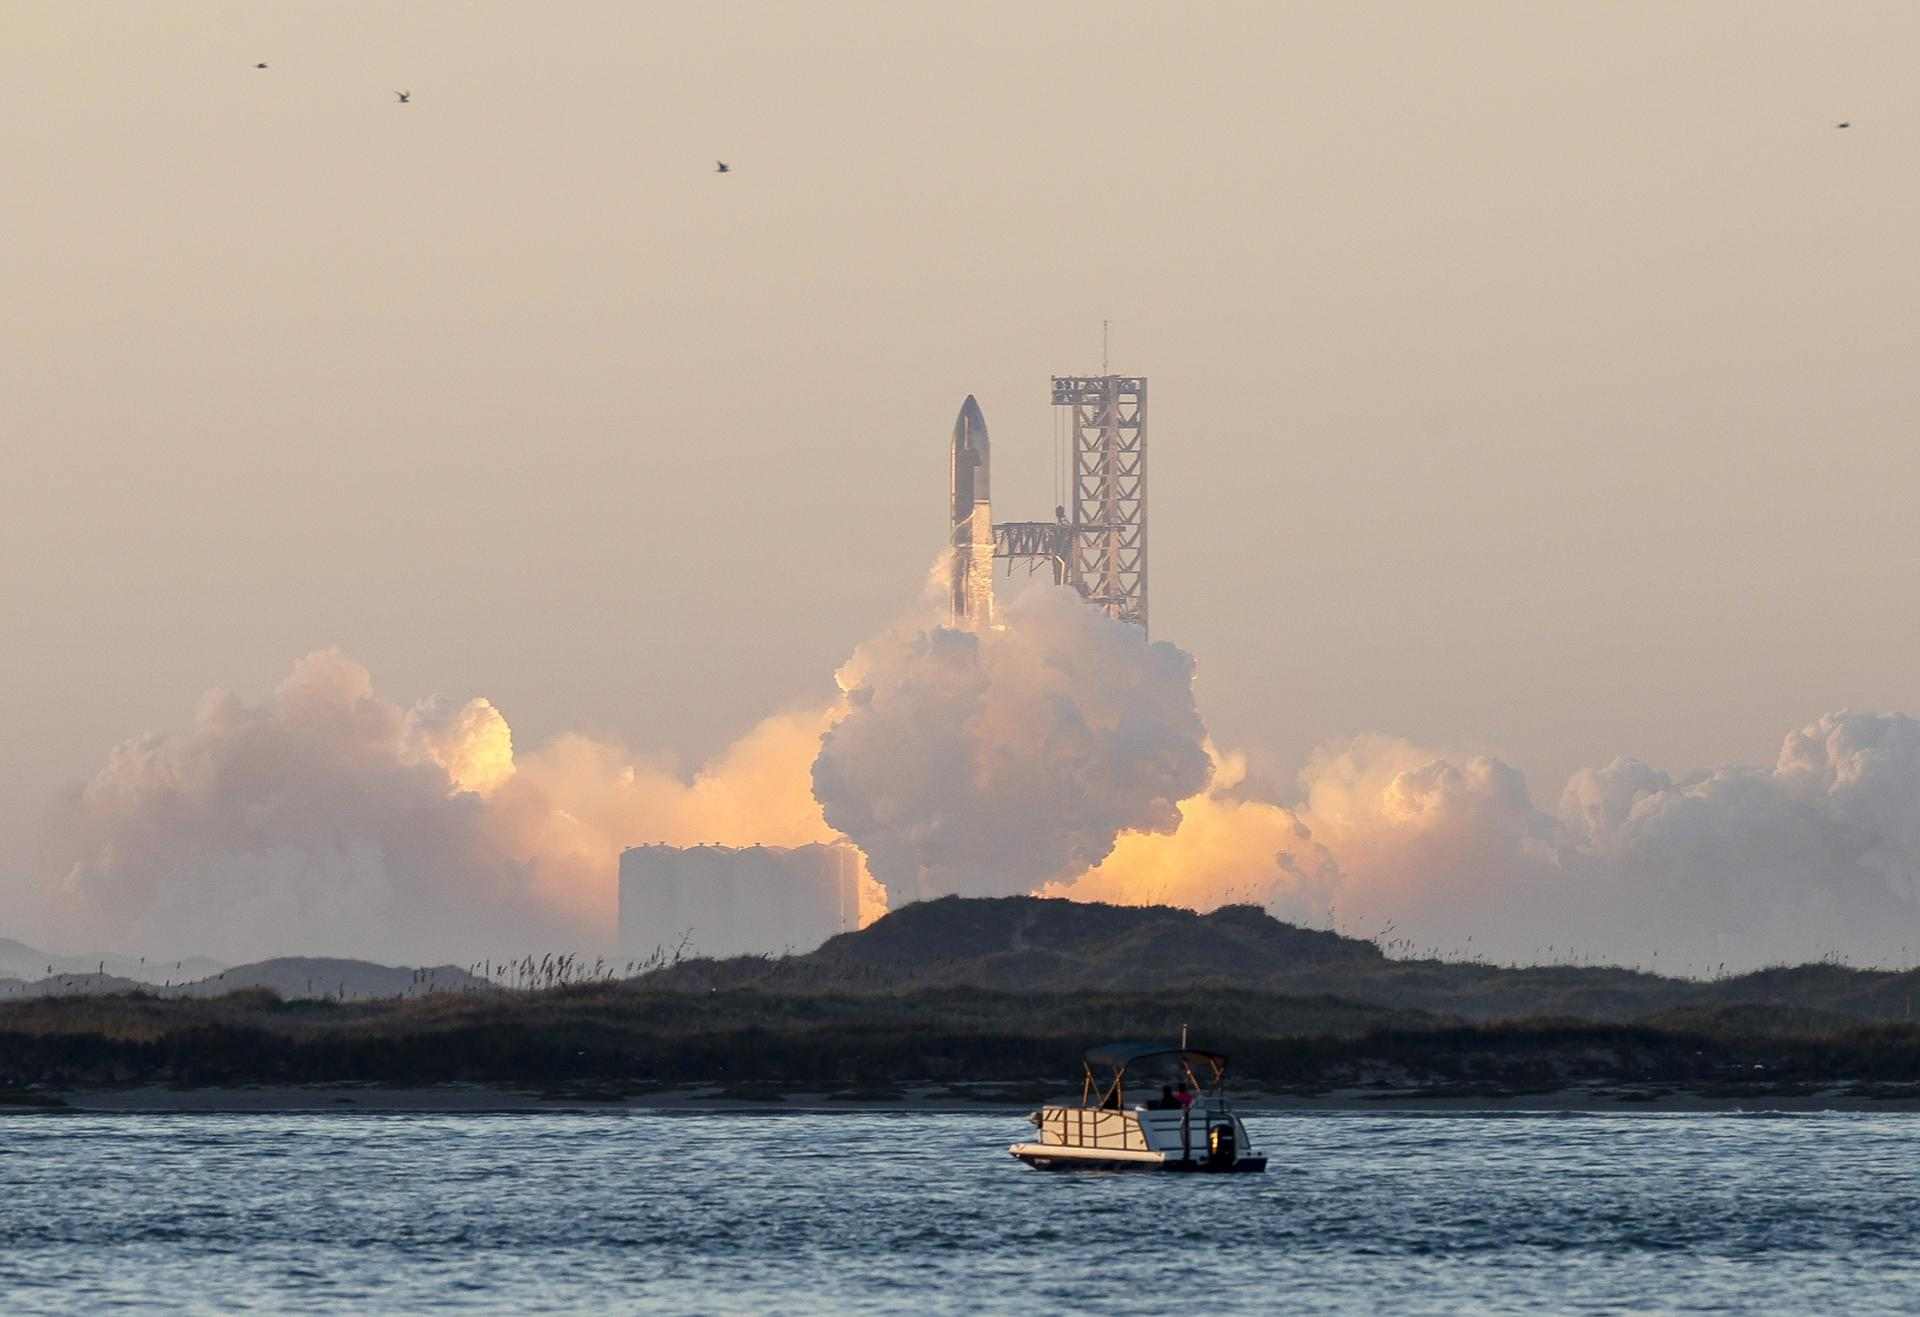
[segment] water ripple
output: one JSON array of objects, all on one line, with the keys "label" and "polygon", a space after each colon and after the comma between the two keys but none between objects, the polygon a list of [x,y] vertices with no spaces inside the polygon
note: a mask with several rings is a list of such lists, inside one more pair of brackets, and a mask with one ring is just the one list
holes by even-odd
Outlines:
[{"label": "water ripple", "polygon": [[1032,1173],[1004,1155],[1023,1128],[1017,1116],[853,1114],[767,1118],[606,1112],[528,1117],[364,1114],[19,1117],[0,1120],[7,1192],[0,1200],[0,1296],[8,1313],[127,1307],[149,1312],[252,1308],[332,1312],[664,1310],[683,1312],[1100,1311],[1104,1313],[1579,1310],[1902,1311],[1920,1276],[1910,1243],[1920,1225],[1920,1117],[1840,1114],[1790,1117],[1293,1114],[1254,1119],[1255,1135],[1274,1157],[1268,1176],[1224,1178]]}]

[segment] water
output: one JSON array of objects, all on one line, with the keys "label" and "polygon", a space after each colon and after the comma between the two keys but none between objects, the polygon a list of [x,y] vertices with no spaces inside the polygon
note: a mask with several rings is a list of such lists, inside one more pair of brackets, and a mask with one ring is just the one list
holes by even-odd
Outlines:
[{"label": "water", "polygon": [[1032,1172],[1003,1152],[1025,1127],[1008,1115],[676,1115],[627,1113],[569,1115],[18,1116],[0,1119],[0,1302],[6,1312],[252,1308],[343,1312],[432,1310],[754,1312],[1416,1312],[1662,1309],[1686,1311],[1907,1311],[1920,1301],[1920,1117],[1830,1114],[1775,1117],[1307,1114],[1250,1118],[1255,1139],[1274,1156],[1268,1175],[1219,1177]]}]

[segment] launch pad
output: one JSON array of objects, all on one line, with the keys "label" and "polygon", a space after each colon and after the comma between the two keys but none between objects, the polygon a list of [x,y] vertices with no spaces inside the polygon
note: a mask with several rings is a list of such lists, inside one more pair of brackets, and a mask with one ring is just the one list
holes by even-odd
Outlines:
[{"label": "launch pad", "polygon": [[1148,627],[1147,444],[1147,379],[1138,375],[1052,376],[1052,405],[1066,415],[1069,467],[1067,502],[1056,508],[1053,521],[993,522],[988,494],[990,453],[983,413],[971,394],[963,403],[952,439],[952,621],[957,627],[992,623],[992,563],[1004,559],[1009,575],[1017,562],[1032,571],[1049,570],[1054,584],[1068,586],[1118,620]]}]

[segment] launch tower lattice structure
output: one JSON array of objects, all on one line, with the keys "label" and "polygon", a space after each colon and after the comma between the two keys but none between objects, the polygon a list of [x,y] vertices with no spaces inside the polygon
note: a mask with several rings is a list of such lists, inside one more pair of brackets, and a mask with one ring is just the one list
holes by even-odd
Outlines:
[{"label": "launch tower lattice structure", "polygon": [[1148,627],[1147,380],[1143,377],[1107,374],[1099,376],[1055,376],[1052,380],[1052,405],[1068,409],[1070,472],[1066,581],[1114,618]]},{"label": "launch tower lattice structure", "polygon": [[1055,376],[1052,390],[1053,406],[1068,409],[1069,502],[1058,508],[1053,522],[1003,522],[994,524],[994,558],[1025,563],[1030,571],[1050,568],[1055,584],[1071,585],[1114,618],[1148,627],[1147,445],[1147,380],[1143,377],[1109,374],[1098,376]]},{"label": "launch tower lattice structure", "polygon": [[[952,440],[953,621],[955,625],[991,624],[991,575],[979,571],[989,559],[1025,564],[1029,572],[1049,570],[1056,585],[1069,585],[1112,617],[1143,627],[1148,626],[1147,425],[1147,380],[1137,375],[1053,376],[1052,398],[1055,409],[1066,409],[1067,502],[1056,508],[1054,521],[993,522],[987,497],[989,450],[984,420],[972,395],[963,404]],[[986,543],[985,528],[991,526],[991,546]]]}]

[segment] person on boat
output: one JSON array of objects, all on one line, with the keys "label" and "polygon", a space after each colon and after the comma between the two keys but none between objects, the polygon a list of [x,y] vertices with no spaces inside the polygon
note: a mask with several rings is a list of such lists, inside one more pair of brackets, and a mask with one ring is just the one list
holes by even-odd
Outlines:
[{"label": "person on boat", "polygon": [[1163,1084],[1162,1091],[1159,1099],[1150,1104],[1150,1109],[1161,1110],[1176,1110],[1180,1105],[1171,1086]]},{"label": "person on boat", "polygon": [[1177,1092],[1173,1094],[1174,1104],[1183,1110],[1189,1109],[1194,1101],[1194,1094],[1184,1083]]}]

